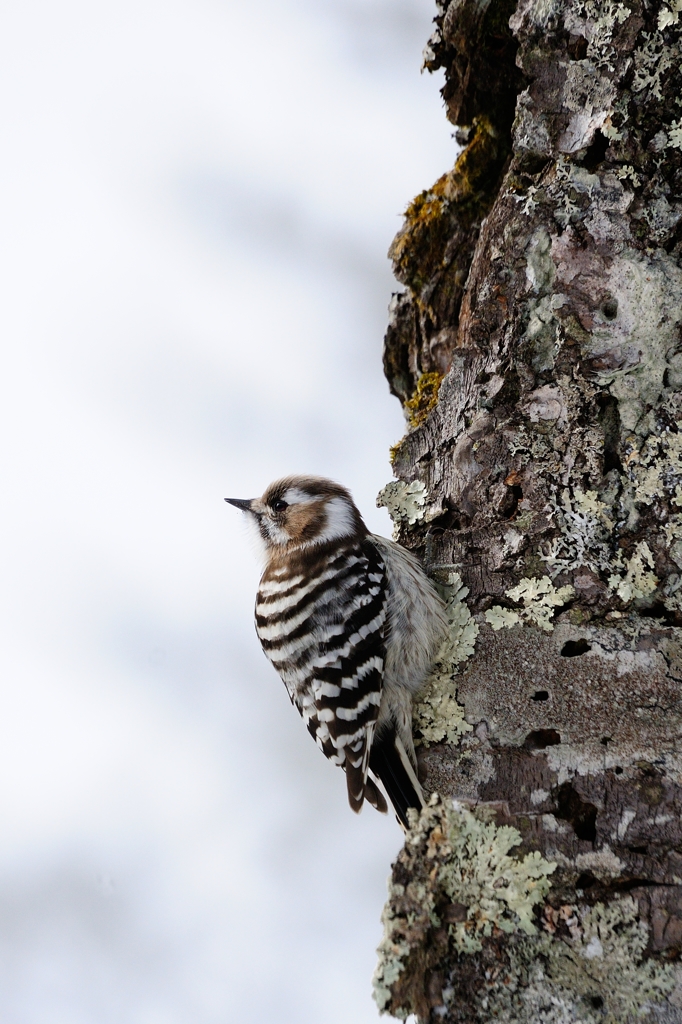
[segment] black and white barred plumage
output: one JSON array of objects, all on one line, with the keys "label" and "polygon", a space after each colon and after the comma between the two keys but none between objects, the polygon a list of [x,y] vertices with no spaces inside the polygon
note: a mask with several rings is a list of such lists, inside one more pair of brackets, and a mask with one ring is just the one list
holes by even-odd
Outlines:
[{"label": "black and white barred plumage", "polygon": [[359,812],[365,798],[379,810],[387,810],[384,798],[368,771],[381,780],[402,823],[407,825],[407,808],[422,806],[411,729],[411,702],[427,675],[445,627],[442,603],[416,560],[397,544],[369,533],[347,490],[323,478],[289,477],[271,485],[262,498],[249,501],[227,499],[248,513],[264,545],[266,561],[256,600],[256,629],[265,653],[279,673],[314,739],[328,758],[345,769],[350,807]]}]

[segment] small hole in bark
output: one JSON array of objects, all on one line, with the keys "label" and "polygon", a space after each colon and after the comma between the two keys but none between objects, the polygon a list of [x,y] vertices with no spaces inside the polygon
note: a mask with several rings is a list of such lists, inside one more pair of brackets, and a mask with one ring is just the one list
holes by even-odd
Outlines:
[{"label": "small hole in bark", "polygon": [[544,702],[549,699],[549,695],[548,691],[544,690],[540,690],[535,692],[531,699],[536,702]]},{"label": "small hole in bark", "polygon": [[546,155],[529,152],[520,157],[518,166],[520,172],[529,176],[533,177],[541,173],[548,164],[548,160]]},{"label": "small hole in bark", "polygon": [[574,641],[570,640],[563,645],[560,654],[564,657],[575,657],[586,653],[591,650],[591,645],[583,638]]},{"label": "small hole in bark", "polygon": [[604,434],[604,449],[603,472],[605,476],[615,468],[619,473],[623,473],[623,468],[619,453],[621,425],[617,399],[612,396],[602,396],[597,400],[601,410],[600,415],[601,424]]},{"label": "small hole in bark", "polygon": [[599,130],[595,132],[594,140],[586,151],[582,163],[588,171],[593,172],[604,159],[609,145],[609,141]]},{"label": "small hole in bark", "polygon": [[604,1006],[604,1001],[602,997],[598,995],[589,997],[590,1004],[596,1009],[600,1009]]},{"label": "small hole in bark", "polygon": [[583,801],[570,782],[565,782],[556,792],[557,809],[554,816],[570,823],[579,839],[593,843],[596,838],[596,827],[597,807],[587,802]]},{"label": "small hole in bark", "polygon": [[628,850],[632,853],[638,854],[642,855],[647,853],[647,846],[627,846]]},{"label": "small hole in bark", "polygon": [[614,772],[617,775],[621,775],[623,772],[623,768],[619,766],[615,767]]},{"label": "small hole in bark", "polygon": [[524,742],[523,747],[528,750],[539,750],[544,749],[550,746],[561,744],[561,738],[558,732],[552,729],[545,729],[543,730],[537,730],[529,733]]},{"label": "small hole in bark", "polygon": [[640,611],[640,616],[660,619],[663,625],[672,626],[677,625],[677,620],[675,614],[670,612],[665,606],[664,602],[658,601],[650,607]]},{"label": "small hole in bark", "polygon": [[523,496],[523,492],[521,487],[517,485],[514,485],[508,488],[511,493],[512,502],[505,512],[506,519],[512,519],[517,511],[519,502]]},{"label": "small hole in bark", "polygon": [[611,741],[611,737],[605,736],[600,739],[600,743],[605,746],[607,746]]},{"label": "small hole in bark", "polygon": [[567,47],[568,54],[572,60],[582,60],[586,57],[588,45],[587,39],[583,36],[578,34],[570,34],[569,41]]},{"label": "small hole in bark", "polygon": [[576,888],[584,890],[588,889],[597,884],[597,879],[592,875],[588,873],[582,873],[578,878],[576,882]]},{"label": "small hole in bark", "polygon": [[613,320],[616,318],[618,311],[618,303],[617,299],[613,297],[609,297],[602,305],[602,312],[605,318],[609,320]]},{"label": "small hole in bark", "polygon": [[641,610],[639,615],[643,615],[647,618],[665,618],[668,610],[663,602],[664,601],[656,601],[656,603],[652,604],[650,608],[644,608],[642,612]]}]

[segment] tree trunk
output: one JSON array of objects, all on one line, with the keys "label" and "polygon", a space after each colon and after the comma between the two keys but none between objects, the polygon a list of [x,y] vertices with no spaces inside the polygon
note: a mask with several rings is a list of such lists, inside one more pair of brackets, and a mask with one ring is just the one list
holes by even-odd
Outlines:
[{"label": "tree trunk", "polygon": [[420,554],[448,598],[452,628],[415,718],[423,785],[433,795],[394,866],[375,986],[379,1008],[401,1018],[414,1012],[420,1021],[586,1022],[682,1021],[682,646],[682,203],[682,0],[519,0],[444,0],[425,59],[428,69],[445,68],[444,100],[464,148],[454,168],[412,202],[390,253],[405,291],[394,297],[385,349],[385,372],[408,417],[409,431],[392,453],[396,481],[381,492],[402,543]]}]

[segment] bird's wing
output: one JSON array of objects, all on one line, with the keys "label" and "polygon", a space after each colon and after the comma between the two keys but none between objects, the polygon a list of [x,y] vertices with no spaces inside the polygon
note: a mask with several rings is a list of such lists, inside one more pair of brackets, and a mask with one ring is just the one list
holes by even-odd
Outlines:
[{"label": "bird's wing", "polygon": [[336,593],[334,603],[318,626],[320,638],[312,682],[310,706],[302,709],[309,730],[326,755],[345,769],[350,807],[359,812],[365,798],[381,811],[387,809],[383,797],[372,781],[367,778],[370,753],[380,705],[385,653],[385,637],[387,617],[387,595],[385,567],[380,553],[372,543],[358,544],[357,558]]}]

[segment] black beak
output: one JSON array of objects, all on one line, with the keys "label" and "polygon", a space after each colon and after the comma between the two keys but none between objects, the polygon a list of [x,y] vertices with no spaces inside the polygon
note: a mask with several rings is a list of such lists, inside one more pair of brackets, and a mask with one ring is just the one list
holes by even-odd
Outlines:
[{"label": "black beak", "polygon": [[225,498],[224,500],[227,502],[243,511],[247,512],[251,511],[252,499],[239,499]]}]

